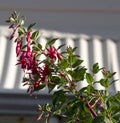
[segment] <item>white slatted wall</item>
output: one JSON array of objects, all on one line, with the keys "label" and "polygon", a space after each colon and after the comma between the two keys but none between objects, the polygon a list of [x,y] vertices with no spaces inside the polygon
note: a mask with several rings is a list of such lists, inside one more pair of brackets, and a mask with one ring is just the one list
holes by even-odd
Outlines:
[{"label": "white slatted wall", "polygon": [[[52,32],[44,30],[41,30],[42,34],[41,38],[39,40],[40,43],[44,45],[46,44],[48,38],[56,37],[60,39],[56,42],[56,46],[60,45],[65,43],[67,46],[78,47],[76,53],[79,54],[84,61],[84,63],[83,64],[87,66],[89,71],[94,62],[98,62],[101,67],[105,66],[109,69],[113,71],[117,72],[115,79],[119,79],[120,77],[120,41],[116,41],[111,39],[103,39],[102,37],[94,36],[80,35],[70,34],[66,33],[66,34],[58,32]],[[9,36],[10,32],[7,28],[1,27],[0,30],[0,75],[0,88],[3,89],[16,89],[20,90],[24,88],[23,87],[21,83],[22,73],[19,67],[17,66],[16,68],[15,64],[17,63],[16,59],[15,50],[15,44],[10,42],[9,40]],[[115,90],[116,91],[120,90],[120,81],[118,81],[113,86]],[[82,84],[82,81],[80,84],[80,88],[86,85],[87,83]],[[101,87],[97,85],[97,89]]]}]

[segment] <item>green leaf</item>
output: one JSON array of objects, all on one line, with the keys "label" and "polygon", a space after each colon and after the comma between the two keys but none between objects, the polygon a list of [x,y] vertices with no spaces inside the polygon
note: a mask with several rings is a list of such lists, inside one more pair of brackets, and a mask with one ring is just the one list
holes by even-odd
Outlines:
[{"label": "green leaf", "polygon": [[83,61],[84,60],[78,59],[73,63],[72,67],[74,68],[80,65]]},{"label": "green leaf", "polygon": [[32,30],[30,29],[37,23],[33,23],[29,25],[27,29],[28,31]]},{"label": "green leaf", "polygon": [[15,22],[15,19],[12,17],[10,17],[10,22]]},{"label": "green leaf", "polygon": [[42,49],[42,46],[39,42],[37,45],[39,49]]},{"label": "green leaf", "polygon": [[87,88],[87,92],[90,94],[95,91],[94,87],[93,87],[90,85],[88,85]]},{"label": "green leaf", "polygon": [[18,29],[19,36],[26,33],[26,32],[25,28],[22,27]]},{"label": "green leaf", "polygon": [[67,98],[65,94],[66,92],[62,90],[57,90],[59,91],[54,92],[52,100],[54,106],[58,106],[57,107],[58,109],[59,107],[58,108],[59,104],[60,106],[64,104],[66,100],[67,103]]},{"label": "green leaf", "polygon": [[57,49],[58,50],[62,48],[62,47],[66,45],[64,44],[60,45]]},{"label": "green leaf", "polygon": [[65,59],[61,60],[60,59],[58,66],[61,67],[59,68],[63,70],[67,68],[69,65],[68,61]]},{"label": "green leaf", "polygon": [[50,84],[52,83],[48,84],[48,87],[49,93],[53,91],[53,90],[56,86],[56,84]]},{"label": "green leaf", "polygon": [[28,46],[26,45],[25,45],[21,48],[24,49]]},{"label": "green leaf", "polygon": [[92,83],[94,80],[93,76],[89,73],[86,73],[86,79],[88,83]]},{"label": "green leaf", "polygon": [[40,36],[40,32],[38,31],[36,31],[32,33],[31,39],[33,40],[37,40]]},{"label": "green leaf", "polygon": [[87,69],[84,67],[79,68],[79,67],[73,71],[72,76],[74,78],[76,82],[80,81],[84,79],[84,75],[85,75]]},{"label": "green leaf", "polygon": [[60,84],[61,79],[57,76],[52,76],[50,79],[52,83],[56,84]]},{"label": "green leaf", "polygon": [[32,47],[34,51],[40,51],[39,47],[35,46]]},{"label": "green leaf", "polygon": [[19,23],[21,26],[24,25],[24,19],[22,17],[19,21]]},{"label": "green leaf", "polygon": [[109,79],[101,79],[100,82],[101,85],[105,87],[109,87],[110,84]]},{"label": "green leaf", "polygon": [[54,38],[50,40],[46,43],[46,47],[53,45],[56,41],[57,39],[58,41],[58,38]]},{"label": "green leaf", "polygon": [[92,68],[92,72],[95,74],[99,72],[100,69],[98,63],[95,63]]},{"label": "green leaf", "polygon": [[70,56],[68,57],[68,61],[71,65],[72,64],[76,61],[76,56],[72,54],[70,54]]}]

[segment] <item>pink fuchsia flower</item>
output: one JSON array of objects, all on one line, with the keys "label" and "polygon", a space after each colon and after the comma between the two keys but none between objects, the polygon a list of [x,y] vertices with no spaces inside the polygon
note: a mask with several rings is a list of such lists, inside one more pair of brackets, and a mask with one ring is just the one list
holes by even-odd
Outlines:
[{"label": "pink fuchsia flower", "polygon": [[23,51],[20,57],[18,65],[19,64],[21,64],[21,67],[22,69],[33,70],[33,67],[35,70],[35,66],[37,65],[36,57],[35,59],[35,53],[31,51]]},{"label": "pink fuchsia flower", "polygon": [[27,38],[26,36],[27,44],[27,50],[29,51],[30,50],[31,38],[31,33],[29,32],[27,32]]},{"label": "pink fuchsia flower", "polygon": [[55,60],[53,59],[59,58],[57,59],[62,60],[62,56],[61,55],[57,50],[55,47],[51,46],[49,47],[51,48],[46,48],[48,52],[47,55],[48,56],[52,59]]},{"label": "pink fuchsia flower", "polygon": [[22,47],[22,43],[20,39],[17,38],[16,41],[17,42],[16,49],[16,53],[18,57],[21,52]]}]

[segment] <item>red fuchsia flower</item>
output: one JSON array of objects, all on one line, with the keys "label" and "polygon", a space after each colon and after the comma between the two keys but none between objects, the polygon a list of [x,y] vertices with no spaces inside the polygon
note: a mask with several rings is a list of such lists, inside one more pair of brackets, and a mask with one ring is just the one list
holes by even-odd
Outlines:
[{"label": "red fuchsia flower", "polygon": [[47,55],[48,56],[52,59],[55,60],[53,59],[59,58],[57,59],[62,60],[62,56],[61,55],[57,50],[55,47],[51,46],[50,46],[49,50],[48,48],[46,48],[48,52]]},{"label": "red fuchsia flower", "polygon": [[16,49],[16,53],[18,57],[21,52],[22,47],[22,43],[20,39],[17,38],[16,41],[17,42]]},{"label": "red fuchsia flower", "polygon": [[38,64],[37,63],[35,56],[35,53],[31,51],[23,51],[20,57],[18,65],[19,64],[21,64],[21,68],[24,69],[31,70],[35,71],[36,67],[34,67]]}]

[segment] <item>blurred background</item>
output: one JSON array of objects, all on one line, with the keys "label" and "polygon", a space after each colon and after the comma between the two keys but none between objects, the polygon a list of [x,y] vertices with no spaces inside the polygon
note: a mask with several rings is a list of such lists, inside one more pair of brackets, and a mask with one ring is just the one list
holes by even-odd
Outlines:
[{"label": "blurred background", "polygon": [[[15,53],[15,45],[9,41],[9,37],[11,33],[5,21],[11,14],[15,10],[22,15],[26,17],[25,27],[34,22],[36,23],[35,28],[40,30],[42,32],[42,36],[40,37],[39,41],[44,45],[48,38],[55,37],[59,38],[59,39],[56,45],[67,43],[65,44],[70,45],[73,47],[78,46],[76,53],[80,55],[89,71],[93,63],[98,62],[101,67],[105,66],[112,71],[118,72],[117,73],[114,79],[120,79],[120,0],[99,0],[101,1],[93,0],[43,0],[21,0],[17,1],[13,0],[0,0],[0,123],[35,123],[38,112],[37,111],[37,104],[41,103],[43,104],[51,99],[51,96],[48,96],[46,90],[43,90],[40,94],[36,100],[34,96],[31,97],[26,94],[26,88],[23,87],[21,82],[23,74],[18,66],[16,67],[15,65],[17,61]],[[110,91],[113,93],[120,90],[120,81],[118,80],[115,84],[111,86]],[[65,122],[60,119],[52,117],[50,120],[50,123],[60,123]],[[80,82],[78,86],[81,88],[86,86],[87,82]],[[102,88],[99,84],[95,86],[99,89]]]}]

